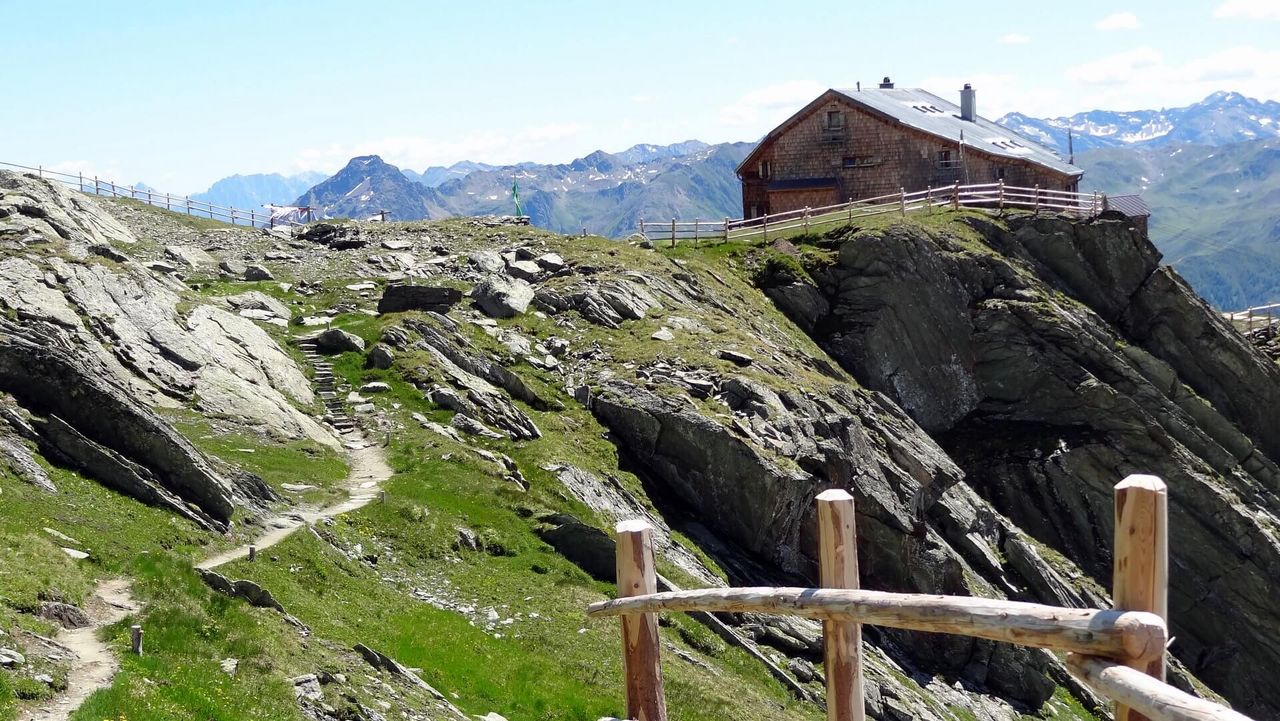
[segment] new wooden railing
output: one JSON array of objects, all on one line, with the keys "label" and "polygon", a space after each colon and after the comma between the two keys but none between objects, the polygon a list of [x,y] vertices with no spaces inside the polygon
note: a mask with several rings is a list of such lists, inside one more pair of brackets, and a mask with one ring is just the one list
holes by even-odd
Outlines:
[{"label": "new wooden railing", "polygon": [[958,210],[963,207],[990,209],[998,212],[1010,207],[1061,213],[1082,217],[1094,217],[1106,208],[1106,196],[1099,193],[1080,193],[1032,187],[1006,186],[1002,181],[998,183],[942,186],[909,193],[902,189],[895,193],[817,208],[805,208],[746,219],[716,221],[704,220],[639,221],[639,232],[651,241],[669,242],[673,245],[682,240],[746,240],[759,238],[767,242],[771,232],[775,236],[797,230],[805,232],[821,226],[848,223],[860,218],[893,213],[903,215],[929,208],[948,207]]},{"label": "new wooden railing", "polygon": [[85,193],[135,199],[156,207],[161,207],[171,211],[228,222],[233,225],[247,225],[255,227],[292,226],[302,225],[296,221],[281,219],[267,212],[234,208],[192,199],[188,196],[176,196],[148,189],[141,189],[81,173],[74,174],[52,171],[41,166],[34,167],[0,161],[0,169],[9,168],[36,173],[38,177],[47,178]]},{"label": "new wooden railing", "polygon": [[829,721],[861,721],[865,718],[860,634],[863,623],[917,631],[957,634],[1066,652],[1069,671],[1100,694],[1116,702],[1116,721],[1250,721],[1247,717],[1218,704],[1189,695],[1163,682],[1167,629],[1167,489],[1156,476],[1133,475],[1115,486],[1115,537],[1113,579],[1113,609],[1079,609],[987,598],[895,593],[859,589],[854,498],[844,490],[830,490],[817,495],[820,588],[719,588],[657,593],[653,530],[644,520],[625,521],[617,526],[618,599],[590,604],[589,617],[621,616],[627,717],[639,721],[667,721],[661,669],[657,612],[754,612],[801,616],[823,621],[827,713]]}]

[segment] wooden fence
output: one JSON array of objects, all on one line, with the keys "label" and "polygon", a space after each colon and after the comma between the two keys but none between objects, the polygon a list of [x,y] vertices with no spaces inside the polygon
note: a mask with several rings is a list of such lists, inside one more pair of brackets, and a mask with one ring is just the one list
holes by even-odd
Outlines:
[{"label": "wooden fence", "polygon": [[1018,208],[1061,213],[1083,217],[1094,217],[1107,207],[1106,195],[1098,193],[1079,193],[1030,187],[1006,186],[1002,181],[997,183],[964,185],[957,184],[908,193],[903,188],[897,193],[817,208],[805,208],[746,219],[715,221],[678,221],[639,221],[639,232],[649,240],[675,243],[685,240],[768,240],[771,233],[777,236],[797,231],[806,232],[820,227],[848,223],[860,218],[895,213],[902,215],[930,208],[947,207],[954,209],[969,207],[1000,211],[1006,208]]},{"label": "wooden fence", "polygon": [[1222,314],[1234,327],[1247,335],[1252,335],[1255,330],[1269,330],[1273,328],[1280,313],[1280,304],[1269,304],[1261,306],[1252,307],[1239,311],[1229,312]]},{"label": "wooden fence", "polygon": [[1190,695],[1164,683],[1167,630],[1167,490],[1163,481],[1153,476],[1133,475],[1115,486],[1115,537],[1113,576],[1113,609],[1078,609],[986,598],[893,593],[859,590],[853,496],[842,490],[829,490],[817,496],[820,588],[723,588],[657,593],[652,527],[640,520],[617,524],[618,599],[591,604],[589,617],[621,616],[627,717],[639,721],[667,721],[661,669],[658,611],[774,613],[819,619],[823,621],[827,713],[829,721],[861,721],[865,720],[860,624],[867,623],[901,629],[964,635],[1066,652],[1069,671],[1104,697],[1116,702],[1116,721],[1249,721],[1248,717],[1217,704]]},{"label": "wooden fence", "polygon": [[277,219],[270,213],[218,205],[192,199],[188,196],[175,196],[148,189],[141,189],[100,179],[96,176],[88,177],[82,173],[74,174],[51,171],[40,166],[34,167],[0,161],[0,169],[5,167],[36,173],[38,177],[50,179],[85,193],[130,198],[171,211],[228,222],[233,225],[247,225],[255,227],[272,227],[282,225],[302,225],[294,221]]}]

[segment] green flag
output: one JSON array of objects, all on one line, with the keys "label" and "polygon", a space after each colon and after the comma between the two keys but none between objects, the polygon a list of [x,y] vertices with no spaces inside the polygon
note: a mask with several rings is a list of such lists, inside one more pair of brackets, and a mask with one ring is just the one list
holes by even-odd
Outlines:
[{"label": "green flag", "polygon": [[518,182],[513,179],[512,192],[515,205],[515,215],[520,218],[524,215],[521,207],[518,188]]}]

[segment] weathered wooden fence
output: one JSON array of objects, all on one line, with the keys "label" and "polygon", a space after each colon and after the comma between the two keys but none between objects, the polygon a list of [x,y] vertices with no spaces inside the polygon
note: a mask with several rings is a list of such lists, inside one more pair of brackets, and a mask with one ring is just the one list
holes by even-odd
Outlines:
[{"label": "weathered wooden fence", "polygon": [[618,599],[591,604],[588,616],[621,616],[627,717],[639,721],[667,721],[661,669],[658,611],[757,612],[800,616],[823,620],[827,713],[829,721],[865,720],[860,632],[863,623],[917,631],[958,634],[1066,652],[1069,671],[1107,699],[1115,700],[1117,721],[1250,721],[1240,713],[1185,693],[1163,682],[1167,641],[1167,490],[1163,481],[1153,476],[1133,475],[1115,486],[1115,535],[1112,609],[1078,609],[986,598],[894,593],[858,589],[854,498],[842,489],[818,494],[820,588],[721,588],[657,593],[652,527],[642,520],[625,521],[617,526]]},{"label": "weathered wooden fence", "polygon": [[1231,322],[1234,327],[1247,335],[1251,335],[1257,330],[1267,330],[1273,328],[1280,313],[1280,303],[1247,308],[1243,310],[1224,313],[1224,317]]},{"label": "weathered wooden fence", "polygon": [[36,173],[38,177],[50,179],[85,193],[135,199],[156,207],[161,207],[171,211],[228,222],[233,225],[247,225],[257,227],[272,227],[282,225],[301,225],[297,222],[276,218],[269,212],[250,210],[218,205],[192,199],[188,196],[176,196],[148,189],[141,189],[92,176],[86,176],[82,173],[73,174],[52,171],[39,166],[33,167],[0,161],[0,169],[9,168]]},{"label": "weathered wooden fence", "polygon": [[798,209],[747,219],[715,221],[643,220],[639,221],[639,232],[651,241],[676,243],[687,240],[768,240],[771,233],[776,237],[797,231],[806,232],[820,227],[848,223],[860,218],[895,213],[902,215],[930,208],[981,208],[998,212],[1008,208],[1030,209],[1034,212],[1053,212],[1091,218],[1106,209],[1106,196],[1099,193],[1079,193],[1031,187],[1006,186],[1002,181],[998,183],[942,186],[909,193],[902,189],[896,193],[823,207]]}]

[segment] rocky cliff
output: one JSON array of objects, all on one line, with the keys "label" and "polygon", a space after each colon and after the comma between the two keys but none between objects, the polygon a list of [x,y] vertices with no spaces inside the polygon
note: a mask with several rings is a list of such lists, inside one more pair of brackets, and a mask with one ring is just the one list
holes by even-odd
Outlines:
[{"label": "rocky cliff", "polygon": [[858,380],[892,398],[940,443],[976,492],[1038,542],[1059,550],[1105,587],[1110,576],[1111,484],[1128,473],[1157,473],[1170,485],[1172,650],[1196,675],[1260,718],[1280,714],[1280,697],[1260,676],[1280,662],[1280,647],[1274,635],[1280,616],[1269,589],[1280,570],[1280,502],[1276,464],[1280,371],[1198,298],[1172,269],[1160,266],[1156,249],[1120,216],[1106,216],[1091,223],[1019,216],[1002,222],[977,215],[946,226],[918,224],[810,240],[824,252],[785,248],[804,266],[803,278],[775,272],[760,275],[765,292]]}]

